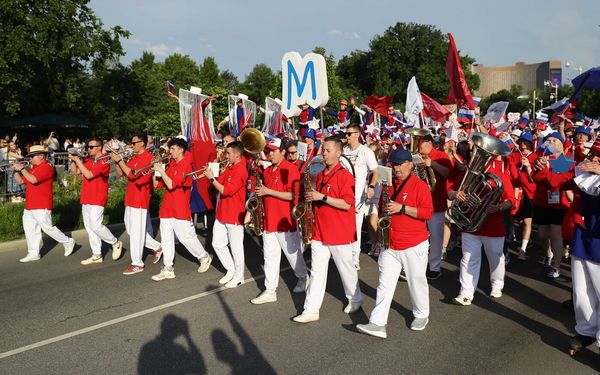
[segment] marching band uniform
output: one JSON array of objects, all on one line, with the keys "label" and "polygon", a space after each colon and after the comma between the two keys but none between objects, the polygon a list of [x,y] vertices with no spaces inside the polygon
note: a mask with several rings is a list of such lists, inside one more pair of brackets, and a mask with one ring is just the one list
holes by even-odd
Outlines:
[{"label": "marching band uniform", "polygon": [[[41,230],[59,243],[63,244],[65,250],[64,255],[69,256],[73,251],[75,244],[74,239],[67,236],[55,226],[53,225],[51,216],[53,205],[53,192],[52,187],[54,174],[54,170],[47,160],[43,159],[37,165],[33,160],[43,154],[45,158],[47,150],[42,146],[35,145],[30,148],[30,152],[28,156],[33,156],[32,161],[32,168],[28,171],[24,171],[24,168],[17,170],[18,163],[15,163],[15,172],[18,173],[16,180],[17,183],[24,183],[26,187],[25,194],[25,208],[23,214],[22,222],[27,244],[28,252],[27,256],[19,260],[21,263],[39,260],[40,254]],[[35,178],[36,182],[33,183],[26,177],[25,172]]]},{"label": "marching band uniform", "polygon": [[348,125],[350,123],[350,119],[353,112],[354,112],[354,108],[349,109],[345,109],[347,108],[347,101],[343,99],[340,102],[340,106],[344,106],[344,108],[342,108],[341,107],[339,111],[327,110],[324,111],[325,114],[337,117],[338,123],[340,125],[344,127]]},{"label": "marching band uniform", "polygon": [[[402,270],[405,272],[415,319],[411,325],[412,330],[423,330],[428,322],[429,310],[429,294],[426,273],[427,266],[428,236],[426,221],[430,219],[433,213],[434,206],[428,185],[423,181],[407,171],[407,177],[402,180],[397,176],[393,179],[393,185],[388,187],[388,193],[391,201],[403,205],[391,215],[390,238],[390,248],[383,250],[379,256],[379,283],[377,290],[376,302],[367,325],[358,325],[357,329],[361,332],[384,338],[388,337],[385,328],[398,279]],[[400,149],[393,153],[390,160],[391,164],[400,165],[413,160],[410,151]],[[406,207],[415,208],[415,217],[406,214]],[[387,207],[381,207],[382,213]]]},{"label": "marching band uniform", "polygon": [[298,117],[299,119],[299,126],[300,134],[301,138],[303,138],[307,129],[310,128],[317,129],[318,127],[317,121],[315,118],[316,109],[311,107],[306,104],[298,106],[302,109]]}]

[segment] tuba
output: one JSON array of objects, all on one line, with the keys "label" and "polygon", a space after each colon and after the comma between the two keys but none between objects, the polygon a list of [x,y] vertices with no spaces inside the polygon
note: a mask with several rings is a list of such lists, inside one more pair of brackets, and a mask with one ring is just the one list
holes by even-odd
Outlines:
[{"label": "tuba", "polygon": [[[419,154],[419,146],[421,142],[422,138],[428,135],[432,135],[431,131],[426,129],[420,128],[412,128],[406,131],[410,137],[410,151],[412,155]],[[414,171],[416,176],[425,182],[426,182],[432,192],[436,189],[436,179],[435,174],[432,168],[421,165],[414,165]]]},{"label": "tuba", "polygon": [[383,215],[379,219],[377,223],[378,242],[381,244],[384,250],[389,248],[390,244],[390,234],[391,218],[385,209],[390,202],[390,198],[388,190],[389,186],[384,184],[382,187],[382,201]]},{"label": "tuba", "polygon": [[[297,221],[299,231],[304,244],[310,244],[313,236],[312,229],[313,231],[314,214],[312,208],[312,202],[308,202],[304,200],[304,196],[299,198],[299,203],[294,206],[291,211],[291,217]],[[304,170],[302,177],[302,188],[305,193],[312,191],[311,176],[315,176],[322,171],[325,167],[322,156],[318,155],[308,161],[308,164]]]},{"label": "tuba", "polygon": [[[240,141],[243,145],[245,151],[253,155],[255,159],[252,168],[252,174],[255,179],[255,187],[260,187],[262,182],[258,170],[257,160],[260,154],[263,150],[266,144],[265,136],[257,128],[245,128],[240,135]],[[258,237],[264,232],[264,220],[265,212],[262,198],[254,194],[246,202],[245,206],[251,216],[251,220],[248,226]]]},{"label": "tuba", "polygon": [[489,205],[497,203],[502,195],[502,182],[496,175],[485,172],[492,161],[498,156],[507,156],[511,152],[508,146],[497,138],[483,133],[473,133],[470,138],[474,146],[471,158],[465,175],[461,183],[459,190],[464,192],[467,196],[465,201],[454,200],[447,212],[447,217],[455,222],[460,229],[467,232],[474,232],[481,228],[488,216],[486,211]]}]

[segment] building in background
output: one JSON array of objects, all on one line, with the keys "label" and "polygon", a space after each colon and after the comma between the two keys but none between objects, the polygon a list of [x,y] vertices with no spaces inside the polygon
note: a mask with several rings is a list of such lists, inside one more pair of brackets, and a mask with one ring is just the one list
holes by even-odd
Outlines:
[{"label": "building in background", "polygon": [[535,89],[543,89],[546,81],[550,81],[553,87],[562,85],[562,72],[561,61],[557,60],[543,62],[534,64],[526,64],[523,62],[517,62],[514,66],[498,67],[487,67],[481,64],[472,64],[471,69],[472,73],[478,74],[480,78],[480,84],[479,88],[474,95],[482,97],[486,97],[503,89],[510,90],[512,85],[519,85],[523,87],[524,91]]}]

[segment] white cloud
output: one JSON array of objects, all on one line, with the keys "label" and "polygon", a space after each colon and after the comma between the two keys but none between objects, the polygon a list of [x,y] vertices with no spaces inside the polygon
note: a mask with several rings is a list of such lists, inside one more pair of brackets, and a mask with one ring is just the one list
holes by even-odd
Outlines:
[{"label": "white cloud", "polygon": [[157,56],[167,56],[170,50],[169,46],[163,43],[156,45],[149,45],[148,50]]},{"label": "white cloud", "polygon": [[343,34],[342,32],[336,29],[333,29],[327,32],[328,35],[337,36],[342,36]]},{"label": "white cloud", "polygon": [[360,35],[355,31],[349,32],[341,31],[336,29],[332,29],[327,32],[327,36],[328,35],[335,37],[338,37],[346,39],[355,40],[360,39]]}]

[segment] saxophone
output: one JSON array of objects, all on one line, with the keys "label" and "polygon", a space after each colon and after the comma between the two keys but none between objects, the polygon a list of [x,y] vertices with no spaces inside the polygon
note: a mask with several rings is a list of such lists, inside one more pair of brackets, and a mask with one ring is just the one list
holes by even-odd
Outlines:
[{"label": "saxophone", "polygon": [[383,215],[379,219],[377,223],[378,242],[381,244],[384,250],[389,248],[390,244],[390,236],[391,218],[387,212],[386,207],[390,202],[390,198],[388,190],[388,185],[382,185],[382,203]]},{"label": "saxophone", "polygon": [[[297,221],[298,228],[301,234],[301,237],[304,244],[310,244],[313,236],[312,230],[313,228],[314,216],[312,208],[312,202],[301,201],[293,207],[291,211],[291,217]],[[308,166],[304,171],[302,177],[302,184],[305,193],[312,192],[311,177]]]},{"label": "saxophone", "polygon": [[[262,198],[255,194],[246,201],[245,207],[250,213],[251,218],[248,227],[251,230],[258,236],[262,235],[264,228],[264,219],[265,213],[264,206]],[[258,172],[258,168],[255,166],[252,173],[255,179],[255,188],[260,188],[262,184],[260,176]]]}]

